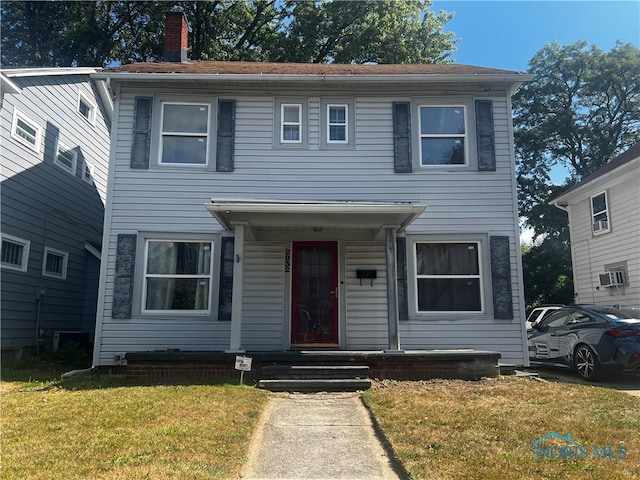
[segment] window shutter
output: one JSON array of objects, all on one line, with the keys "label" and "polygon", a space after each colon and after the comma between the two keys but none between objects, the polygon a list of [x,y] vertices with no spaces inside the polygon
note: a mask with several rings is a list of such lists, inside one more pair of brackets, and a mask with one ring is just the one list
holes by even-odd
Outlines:
[{"label": "window shutter", "polygon": [[411,135],[411,128],[410,119],[411,111],[409,102],[393,102],[393,116],[394,148],[394,169],[395,173],[412,173]]},{"label": "window shutter", "polygon": [[220,100],[218,106],[218,126],[217,139],[216,162],[216,170],[223,172],[232,172],[234,169],[234,154],[235,132],[235,100]]},{"label": "window shutter", "polygon": [[493,296],[494,316],[497,319],[513,319],[513,314],[511,276],[510,256],[509,245],[509,237],[505,236],[491,236],[490,241],[491,271]]},{"label": "window shutter", "polygon": [[476,139],[478,166],[478,171],[496,171],[495,145],[492,108],[492,101],[488,100],[476,100],[475,104],[476,124]]},{"label": "window shutter", "polygon": [[218,316],[218,321],[231,321],[232,305],[233,278],[234,262],[234,237],[221,237],[221,257],[220,280],[219,293]]},{"label": "window shutter", "polygon": [[397,269],[397,287],[398,307],[399,321],[409,321],[408,308],[408,296],[406,250],[406,237],[396,237]]},{"label": "window shutter", "polygon": [[151,131],[151,120],[153,97],[135,97],[133,137],[130,168],[135,169],[149,169],[149,155]]},{"label": "window shutter", "polygon": [[121,319],[127,319],[131,318],[132,307],[133,289],[137,235],[135,234],[119,234],[117,242],[116,258],[112,313],[112,318]]}]

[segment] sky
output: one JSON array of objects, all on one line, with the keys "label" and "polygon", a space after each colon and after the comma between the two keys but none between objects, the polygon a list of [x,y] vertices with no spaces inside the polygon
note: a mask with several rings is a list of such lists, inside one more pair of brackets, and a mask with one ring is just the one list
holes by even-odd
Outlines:
[{"label": "sky", "polygon": [[[526,71],[530,59],[545,45],[555,40],[562,45],[570,45],[582,39],[606,51],[614,47],[618,39],[640,48],[640,0],[610,1],[582,1],[570,0],[556,1],[494,0],[433,0],[432,11],[444,10],[456,14],[443,30],[455,33],[460,40],[453,57],[456,63],[467,64],[520,71]],[[551,178],[554,183],[562,184],[568,173],[559,165],[552,170]],[[523,232],[523,241],[531,242],[533,233],[530,229]]]},{"label": "sky", "polygon": [[522,71],[527,70],[529,60],[545,45],[554,40],[564,46],[583,40],[604,50],[610,50],[618,39],[640,47],[640,0],[610,1],[576,1],[572,0],[554,1],[539,0],[535,1],[513,0],[494,1],[480,0],[433,0],[432,12],[443,10],[455,14],[454,18],[446,24],[444,30],[454,32],[460,40],[453,56],[457,63]]}]

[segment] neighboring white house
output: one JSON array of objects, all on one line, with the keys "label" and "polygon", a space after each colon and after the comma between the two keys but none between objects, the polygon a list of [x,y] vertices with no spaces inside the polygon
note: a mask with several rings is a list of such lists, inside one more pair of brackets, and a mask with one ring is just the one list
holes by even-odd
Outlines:
[{"label": "neighboring white house", "polygon": [[[95,73],[94,78],[109,81],[116,96],[100,290],[94,360],[96,366],[117,365],[128,352],[163,351],[285,351],[310,347],[337,350],[476,349],[500,351],[504,363],[528,364],[521,266],[510,95],[531,75],[505,70],[453,64],[407,65],[342,65],[188,61],[179,55],[176,62],[127,64]],[[183,22],[183,43],[165,47],[172,52],[186,52],[186,26]]]},{"label": "neighboring white house", "polygon": [[640,143],[636,143],[626,151],[561,195],[552,200],[552,204],[568,212],[575,293],[575,302],[596,304],[640,306]]},{"label": "neighboring white house", "polygon": [[92,343],[94,332],[104,213],[106,200],[111,118],[114,105],[104,82],[89,78],[96,68],[22,68],[0,70],[2,101],[0,111],[1,171],[2,284],[1,288],[2,308],[1,346],[3,350],[57,344],[67,337]]}]

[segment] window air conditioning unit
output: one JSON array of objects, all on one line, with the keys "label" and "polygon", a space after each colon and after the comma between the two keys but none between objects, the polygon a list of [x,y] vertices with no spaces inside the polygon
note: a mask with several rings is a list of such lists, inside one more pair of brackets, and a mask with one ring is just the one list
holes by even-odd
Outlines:
[{"label": "window air conditioning unit", "polygon": [[625,282],[624,273],[623,271],[610,271],[599,275],[599,281],[601,287],[611,287],[624,285]]},{"label": "window air conditioning unit", "polygon": [[602,231],[606,231],[608,228],[608,221],[606,220],[600,220],[593,223],[593,232],[596,233]]}]

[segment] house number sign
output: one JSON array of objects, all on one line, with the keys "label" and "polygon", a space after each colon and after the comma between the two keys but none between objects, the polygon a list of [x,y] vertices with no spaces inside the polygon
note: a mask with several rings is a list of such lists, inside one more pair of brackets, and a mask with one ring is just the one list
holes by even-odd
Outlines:
[{"label": "house number sign", "polygon": [[290,273],[291,259],[291,253],[290,249],[285,249],[285,257],[284,272],[286,273]]}]

